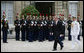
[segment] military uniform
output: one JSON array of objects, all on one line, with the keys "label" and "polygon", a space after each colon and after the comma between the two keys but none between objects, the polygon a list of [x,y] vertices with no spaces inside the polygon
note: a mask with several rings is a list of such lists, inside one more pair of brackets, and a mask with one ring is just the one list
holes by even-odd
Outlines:
[{"label": "military uniform", "polygon": [[49,33],[49,29],[48,22],[50,21],[46,20],[46,38],[48,41]]},{"label": "military uniform", "polygon": [[71,25],[71,34],[70,32],[72,39],[72,50],[75,46],[75,42],[80,46],[78,47],[82,46],[79,44],[81,44],[79,40],[77,38],[79,34],[80,30],[80,26],[78,22],[76,20],[72,22]]},{"label": "military uniform", "polygon": [[72,39],[70,34],[71,32],[71,25],[72,21],[70,20],[67,21],[68,25],[68,29],[67,27],[68,31],[68,40],[71,40]]},{"label": "military uniform", "polygon": [[45,30],[45,20],[44,13],[42,17],[43,23],[43,40],[45,40],[45,33],[46,35]]},{"label": "military uniform", "polygon": [[[83,28],[83,20],[81,20],[82,26],[82,30]],[[83,33],[83,29],[82,32]],[[82,35],[83,38],[83,34]]]},{"label": "military uniform", "polygon": [[38,20],[37,25],[38,23],[38,28],[39,32],[38,39],[39,41],[43,41],[43,21],[42,20]]},{"label": "military uniform", "polygon": [[[80,40],[80,33],[78,36],[78,40]],[[81,24],[79,20],[78,19],[79,24]]]},{"label": "military uniform", "polygon": [[15,28],[16,38],[15,36],[16,40],[20,40],[20,19],[19,21],[18,19],[14,21]]},{"label": "military uniform", "polygon": [[33,31],[34,33],[33,24],[34,24],[33,20],[29,20],[29,33],[28,38],[29,42],[32,42],[33,40],[33,34],[34,36]]},{"label": "military uniform", "polygon": [[22,35],[21,40],[24,41],[25,41],[26,31],[26,21],[27,20],[23,19],[20,21],[21,25],[21,37]]},{"label": "military uniform", "polygon": [[33,34],[34,41],[36,41],[38,36],[38,32],[37,29],[38,31],[37,27],[38,29],[37,24],[37,20],[35,18],[34,23],[34,36]]},{"label": "military uniform", "polygon": [[44,23],[45,35],[45,39],[48,40],[49,32],[48,25],[48,21],[47,17],[48,18],[46,13],[46,20],[45,18]]},{"label": "military uniform", "polygon": [[29,23],[30,19],[29,16],[26,21],[26,40],[28,40],[29,30],[30,27],[29,26],[30,21]]},{"label": "military uniform", "polygon": [[50,41],[54,40],[53,29],[52,30],[54,21],[53,20],[49,20],[49,26],[48,24],[49,28],[49,35],[48,40]]},{"label": "military uniform", "polygon": [[3,43],[7,43],[7,33],[9,28],[8,21],[9,20],[3,19],[2,18],[1,24],[2,22],[2,26],[3,38]]}]

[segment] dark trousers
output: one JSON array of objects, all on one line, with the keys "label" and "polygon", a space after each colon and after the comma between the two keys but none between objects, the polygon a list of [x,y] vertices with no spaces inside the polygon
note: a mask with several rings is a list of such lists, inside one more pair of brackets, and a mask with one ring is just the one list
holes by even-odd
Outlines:
[{"label": "dark trousers", "polygon": [[48,40],[49,34],[49,30],[50,29],[46,28],[45,35],[46,40]]},{"label": "dark trousers", "polygon": [[52,34],[53,32],[51,28],[50,27],[48,39],[49,41],[53,41],[54,39],[54,35]]},{"label": "dark trousers", "polygon": [[59,37],[55,39],[53,48],[56,49],[57,49],[57,43],[59,43],[62,48],[63,44],[60,39]]},{"label": "dark trousers", "polygon": [[44,26],[43,30],[44,40],[46,40],[46,30]]},{"label": "dark trousers", "polygon": [[63,38],[64,36],[60,37],[59,37],[61,41],[65,40]]},{"label": "dark trousers", "polygon": [[25,29],[23,30],[21,30],[22,35],[21,40],[24,41],[25,41],[25,37],[26,33]]},{"label": "dark trousers", "polygon": [[64,34],[63,39],[64,41],[65,37],[65,31],[64,29],[64,33],[63,36]]},{"label": "dark trousers", "polygon": [[63,33],[63,37],[62,35],[61,40],[64,40],[65,38],[65,26],[63,26],[63,32],[62,30]]},{"label": "dark trousers", "polygon": [[80,35],[78,35],[78,40],[80,40]]},{"label": "dark trousers", "polygon": [[29,30],[27,27],[26,32],[26,40],[28,40]]},{"label": "dark trousers", "polygon": [[56,31],[54,32],[55,38],[53,49],[57,49],[57,43],[59,43],[62,48],[63,44],[61,41],[60,36],[60,32]]},{"label": "dark trousers", "polygon": [[43,41],[43,30],[40,29],[39,32],[38,39],[39,41]]},{"label": "dark trousers", "polygon": [[71,30],[68,30],[68,40],[71,40],[72,39],[70,34]]},{"label": "dark trousers", "polygon": [[49,35],[49,36],[48,40],[51,41],[55,40],[54,39],[54,35]]},{"label": "dark trousers", "polygon": [[38,36],[37,32],[38,33],[36,26],[34,29],[33,38],[33,40],[36,41],[37,39],[37,34]]},{"label": "dark trousers", "polygon": [[33,31],[29,31],[28,39],[30,43],[31,42],[33,41]]},{"label": "dark trousers", "polygon": [[3,31],[3,42],[7,42],[7,30],[3,30],[2,33]]},{"label": "dark trousers", "polygon": [[15,31],[16,33],[16,38],[15,36],[16,40],[20,40],[20,31]]}]

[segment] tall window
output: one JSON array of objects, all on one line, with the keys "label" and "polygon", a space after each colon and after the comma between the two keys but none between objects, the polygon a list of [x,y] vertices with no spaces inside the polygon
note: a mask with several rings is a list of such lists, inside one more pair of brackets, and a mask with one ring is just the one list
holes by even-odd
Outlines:
[{"label": "tall window", "polygon": [[70,2],[69,3],[69,14],[71,14],[71,16],[77,17],[77,2],[72,2],[74,1]]},{"label": "tall window", "polygon": [[5,11],[6,17],[7,20],[8,18],[9,24],[13,24],[13,2],[11,1],[2,1],[1,4],[1,17],[2,19],[3,11]]}]

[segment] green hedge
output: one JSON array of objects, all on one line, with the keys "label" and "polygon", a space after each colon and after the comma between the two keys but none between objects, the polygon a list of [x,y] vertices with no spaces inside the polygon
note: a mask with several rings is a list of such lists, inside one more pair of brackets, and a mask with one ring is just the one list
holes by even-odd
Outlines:
[{"label": "green hedge", "polygon": [[38,17],[39,15],[39,11],[32,5],[30,5],[28,6],[21,10],[20,18],[22,14],[23,14],[26,19],[27,14],[29,14],[30,13],[32,17],[34,13],[36,16],[36,13]]}]

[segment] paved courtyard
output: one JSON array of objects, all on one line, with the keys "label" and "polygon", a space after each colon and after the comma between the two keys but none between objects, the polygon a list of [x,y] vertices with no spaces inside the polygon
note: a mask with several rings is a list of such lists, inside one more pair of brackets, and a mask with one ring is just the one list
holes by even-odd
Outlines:
[{"label": "paved courtyard", "polygon": [[71,43],[73,42],[69,41],[68,40],[66,36],[66,39],[62,42],[64,43],[64,47],[63,50],[60,50],[60,47],[58,43],[58,45],[57,49],[58,47],[57,51],[52,51],[53,47],[54,41],[48,42],[50,41],[45,40],[47,41],[41,42],[36,41],[32,42],[25,41],[21,42],[23,41],[15,41],[15,39],[8,39],[8,43],[3,43],[1,38],[1,52],[83,52],[83,38],[82,36],[80,42],[81,40],[81,44],[80,49],[77,44],[75,49],[70,49],[71,47]]}]

